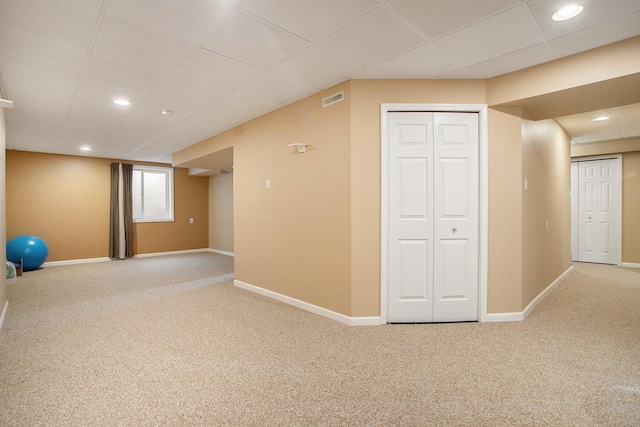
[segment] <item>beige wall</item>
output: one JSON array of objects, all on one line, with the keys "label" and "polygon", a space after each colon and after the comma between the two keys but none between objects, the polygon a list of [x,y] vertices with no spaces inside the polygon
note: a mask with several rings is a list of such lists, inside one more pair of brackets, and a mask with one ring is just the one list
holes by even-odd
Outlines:
[{"label": "beige wall", "polygon": [[[108,257],[109,231],[109,160],[96,158],[25,152],[9,150],[6,154],[7,210],[7,239],[24,234],[31,234],[43,238],[49,247],[48,261],[56,261]],[[166,223],[141,223],[135,225],[135,249],[138,254],[201,248],[207,248],[208,222],[207,204],[208,194],[208,178],[188,177],[186,169],[174,169],[175,221]],[[189,217],[194,217],[194,224],[189,224]]]},{"label": "beige wall", "polygon": [[487,313],[509,313],[522,311],[522,223],[523,219],[522,206],[522,158],[520,109],[511,108],[510,114],[490,109],[488,116],[489,124],[488,170],[489,190],[488,223],[489,232],[488,251],[488,290]]},{"label": "beige wall", "polygon": [[629,263],[640,264],[640,151],[624,153],[622,158],[623,168],[622,174],[623,178],[622,187],[622,262]]},{"label": "beige wall", "polygon": [[640,212],[640,138],[619,140],[598,143],[571,146],[571,157],[583,157],[622,153],[622,244],[621,259],[623,263],[631,263],[636,264],[640,263],[640,216],[637,212]]},{"label": "beige wall", "polygon": [[[535,121],[522,120],[522,177],[528,181],[527,190],[522,193],[522,310],[526,307],[529,303],[572,265],[571,247],[570,174],[570,146],[571,138],[558,124],[554,119]],[[546,226],[548,220],[548,231]]]},{"label": "beige wall", "polygon": [[[350,313],[350,179],[350,85],[344,84],[330,90],[307,98],[251,121],[187,149],[174,155],[174,165],[233,146],[234,232],[235,276],[237,280],[282,294],[344,314]],[[322,109],[322,98],[344,89],[345,99],[341,102]],[[306,153],[300,154],[287,144],[300,142],[309,144]],[[266,179],[270,179],[271,189],[266,188]]]},{"label": "beige wall", "polygon": [[209,248],[231,253],[234,252],[233,188],[233,174],[218,174],[209,178]]}]

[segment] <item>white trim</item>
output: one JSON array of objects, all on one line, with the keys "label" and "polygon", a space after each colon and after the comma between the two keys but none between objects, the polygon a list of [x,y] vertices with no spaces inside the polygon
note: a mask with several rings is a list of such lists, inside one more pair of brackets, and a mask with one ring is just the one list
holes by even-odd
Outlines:
[{"label": "white trim", "polygon": [[552,289],[556,286],[575,268],[572,265],[537,296],[527,306],[522,312],[498,313],[491,313],[486,315],[486,322],[500,322],[523,321],[537,305],[539,303],[543,300]]},{"label": "white trim", "polygon": [[478,113],[479,135],[479,202],[478,210],[479,218],[479,237],[478,304],[478,321],[482,322],[489,321],[487,313],[488,265],[488,108],[486,104],[381,104],[381,247],[380,322],[384,325],[387,321],[387,309],[388,287],[387,275],[388,227],[388,218],[386,210],[389,195],[388,188],[389,183],[388,174],[388,161],[387,114],[392,111],[462,112],[473,112]]},{"label": "white trim", "polygon": [[227,256],[234,257],[234,253],[232,252],[224,251],[216,249],[209,248],[208,251],[214,253]]},{"label": "white trim", "polygon": [[552,289],[557,285],[574,269],[573,264],[563,273],[557,278],[546,288],[531,301],[523,311],[523,318],[526,318],[539,302],[543,300]]},{"label": "white trim", "polygon": [[522,312],[513,312],[509,313],[490,313],[486,315],[485,322],[506,322],[523,321],[524,317]]},{"label": "white trim", "polygon": [[141,254],[136,254],[133,258],[146,258],[151,257],[171,255],[177,255],[194,253],[207,252],[210,250],[207,248],[202,248],[200,249],[195,249],[185,250],[173,251],[161,252]]},{"label": "white trim", "polygon": [[269,290],[253,285],[238,280],[234,280],[234,285],[238,287],[279,301],[292,306],[351,326],[376,325],[380,324],[380,317],[351,317],[294,298]]},{"label": "white trim", "polygon": [[619,265],[622,267],[635,268],[640,268],[640,263],[634,263],[623,262]]},{"label": "white trim", "polygon": [[[101,257],[99,258],[91,258],[83,259],[67,260],[46,262],[42,264],[42,267],[49,267],[65,265],[69,265],[89,263],[102,262],[110,261],[111,259],[107,257]],[[132,258],[143,258],[160,256],[171,255],[177,255],[193,253],[208,252],[211,250],[207,248],[203,248],[201,249],[196,249],[176,251],[162,252],[142,254],[137,254]]]},{"label": "white trim", "polygon": [[110,261],[110,258],[106,257],[102,257],[100,258],[90,258],[84,259],[68,260],[56,261],[46,262],[42,264],[42,267],[49,267],[65,265],[79,264],[90,263]]},{"label": "white trim", "polygon": [[0,330],[1,332],[2,328],[8,309],[9,301],[7,300],[4,305],[4,307],[0,316]]}]

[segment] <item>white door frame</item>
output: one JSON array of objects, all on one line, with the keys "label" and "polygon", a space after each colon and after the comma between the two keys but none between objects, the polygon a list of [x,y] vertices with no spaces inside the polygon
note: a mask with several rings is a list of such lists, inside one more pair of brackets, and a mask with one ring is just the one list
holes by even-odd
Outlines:
[{"label": "white door frame", "polygon": [[[616,265],[621,266],[622,264],[621,258],[622,246],[622,154],[618,153],[619,154],[602,155],[598,156],[576,157],[571,159],[571,163],[602,160],[615,160],[617,171],[616,181],[615,184],[618,196],[618,206],[616,218],[617,222],[617,225],[614,231],[617,237],[618,243],[615,249],[616,253],[614,254],[615,260],[614,259]],[[578,218],[574,219],[572,214],[572,222]],[[572,234],[571,239],[573,240],[574,236]]]},{"label": "white door frame", "polygon": [[487,292],[488,270],[488,109],[486,104],[406,104],[385,103],[381,105],[381,263],[380,324],[387,324],[389,249],[388,228],[389,186],[389,156],[388,123],[387,116],[389,112],[417,111],[432,112],[467,112],[478,113],[479,137],[479,258],[479,277],[478,304],[479,322],[487,322]]}]

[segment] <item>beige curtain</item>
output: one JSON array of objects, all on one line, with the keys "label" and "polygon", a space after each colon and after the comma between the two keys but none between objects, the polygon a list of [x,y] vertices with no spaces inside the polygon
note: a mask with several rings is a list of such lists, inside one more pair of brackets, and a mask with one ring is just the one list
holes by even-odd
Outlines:
[{"label": "beige curtain", "polygon": [[134,236],[133,230],[132,199],[132,191],[133,165],[128,164],[110,163],[111,173],[110,212],[110,230],[109,257],[113,259],[121,259],[133,257],[134,253],[134,246],[133,242]]}]

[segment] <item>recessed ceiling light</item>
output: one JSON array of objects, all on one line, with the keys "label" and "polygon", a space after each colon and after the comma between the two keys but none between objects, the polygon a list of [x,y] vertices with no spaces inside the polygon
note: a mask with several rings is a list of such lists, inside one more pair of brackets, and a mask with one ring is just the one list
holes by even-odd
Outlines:
[{"label": "recessed ceiling light", "polygon": [[558,10],[553,14],[552,19],[555,21],[564,21],[572,18],[580,14],[583,10],[583,6],[576,4],[572,4],[564,7]]},{"label": "recessed ceiling light", "polygon": [[84,146],[80,147],[80,150],[85,151],[91,151],[92,149],[91,147],[87,146]]},{"label": "recessed ceiling light", "polygon": [[125,106],[126,106],[130,105],[130,101],[126,100],[127,99],[117,98],[119,99],[114,99],[113,102],[118,105]]},{"label": "recessed ceiling light", "polygon": [[600,116],[595,118],[594,117],[593,121],[597,122],[609,120],[610,118],[610,116]]}]

